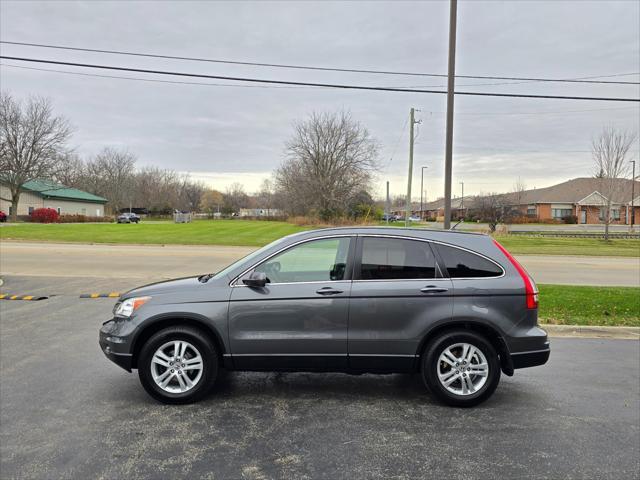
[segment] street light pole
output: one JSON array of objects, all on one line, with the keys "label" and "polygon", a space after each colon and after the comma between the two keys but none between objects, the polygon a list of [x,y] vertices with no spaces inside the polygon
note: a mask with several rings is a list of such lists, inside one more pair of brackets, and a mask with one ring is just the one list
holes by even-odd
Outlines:
[{"label": "street light pole", "polygon": [[462,184],[461,185],[461,209],[463,217],[464,219],[464,182],[462,181],[458,183]]},{"label": "street light pole", "polygon": [[420,215],[421,221],[423,218],[423,197],[424,189],[423,185],[424,175],[424,169],[429,168],[426,166],[422,166],[421,169],[421,186]]}]

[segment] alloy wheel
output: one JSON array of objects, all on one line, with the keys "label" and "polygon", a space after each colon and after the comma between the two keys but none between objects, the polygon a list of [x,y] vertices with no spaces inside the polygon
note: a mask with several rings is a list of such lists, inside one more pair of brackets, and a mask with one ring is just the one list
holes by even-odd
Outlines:
[{"label": "alloy wheel", "polygon": [[165,343],[157,349],[152,358],[150,367],[153,380],[163,391],[170,393],[184,393],[190,390],[196,386],[202,377],[204,366],[202,357],[199,351],[190,343],[183,340],[176,340]]},{"label": "alloy wheel", "polygon": [[446,390],[456,395],[464,396],[471,395],[479,391],[486,384],[489,374],[489,365],[485,356],[482,351],[472,344],[466,343],[457,343],[446,347],[439,357],[437,371],[439,381]]}]

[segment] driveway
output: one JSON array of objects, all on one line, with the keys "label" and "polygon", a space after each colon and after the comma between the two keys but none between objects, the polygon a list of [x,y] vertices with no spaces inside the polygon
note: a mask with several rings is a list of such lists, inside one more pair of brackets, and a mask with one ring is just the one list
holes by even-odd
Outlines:
[{"label": "driveway", "polygon": [[[3,241],[0,245],[0,273],[16,275],[85,276],[91,277],[134,278],[156,280],[214,272],[254,250],[252,247],[206,246],[142,246],[27,243]],[[518,255],[517,257],[538,283],[547,283],[610,286],[640,286],[640,258]]]},{"label": "driveway", "polygon": [[97,329],[110,314],[114,299],[78,300],[77,293],[83,289],[123,290],[137,283],[131,279],[76,277],[7,277],[6,289],[38,293],[54,287],[57,296],[38,302],[0,301],[0,469],[3,478],[240,478],[251,479],[284,478],[344,479],[357,478],[422,478],[471,479],[502,478],[638,478],[640,469],[640,342],[634,340],[552,339],[551,361],[545,366],[517,371],[514,377],[503,377],[495,395],[482,406],[469,410],[448,408],[436,403],[416,375],[363,375],[287,373],[224,373],[213,394],[200,404],[167,407],[149,399],[135,376],[106,361],[97,344]]}]

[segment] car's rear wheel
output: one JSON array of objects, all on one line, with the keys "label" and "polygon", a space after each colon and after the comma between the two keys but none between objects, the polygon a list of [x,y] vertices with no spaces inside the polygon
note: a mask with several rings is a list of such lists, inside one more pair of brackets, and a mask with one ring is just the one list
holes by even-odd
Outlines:
[{"label": "car's rear wheel", "polygon": [[138,362],[138,370],[140,381],[147,392],[156,399],[165,403],[176,404],[191,403],[199,400],[209,392],[217,376],[218,368],[218,359],[212,343],[202,331],[189,327],[181,327],[177,326],[164,329],[151,336],[142,347]]},{"label": "car's rear wheel", "polygon": [[473,331],[456,330],[444,333],[429,343],[422,357],[422,373],[424,381],[431,392],[441,401],[451,406],[464,407],[474,406],[484,401],[492,395],[498,385],[501,373],[499,359],[495,349],[485,337]]}]

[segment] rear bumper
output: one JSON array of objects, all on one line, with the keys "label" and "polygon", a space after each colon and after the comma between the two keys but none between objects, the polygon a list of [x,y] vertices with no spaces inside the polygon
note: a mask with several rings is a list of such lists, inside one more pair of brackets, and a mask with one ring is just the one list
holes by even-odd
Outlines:
[{"label": "rear bumper", "polygon": [[524,368],[542,365],[548,361],[550,354],[550,348],[547,347],[546,349],[533,351],[521,352],[511,354],[511,360],[514,369]]}]

